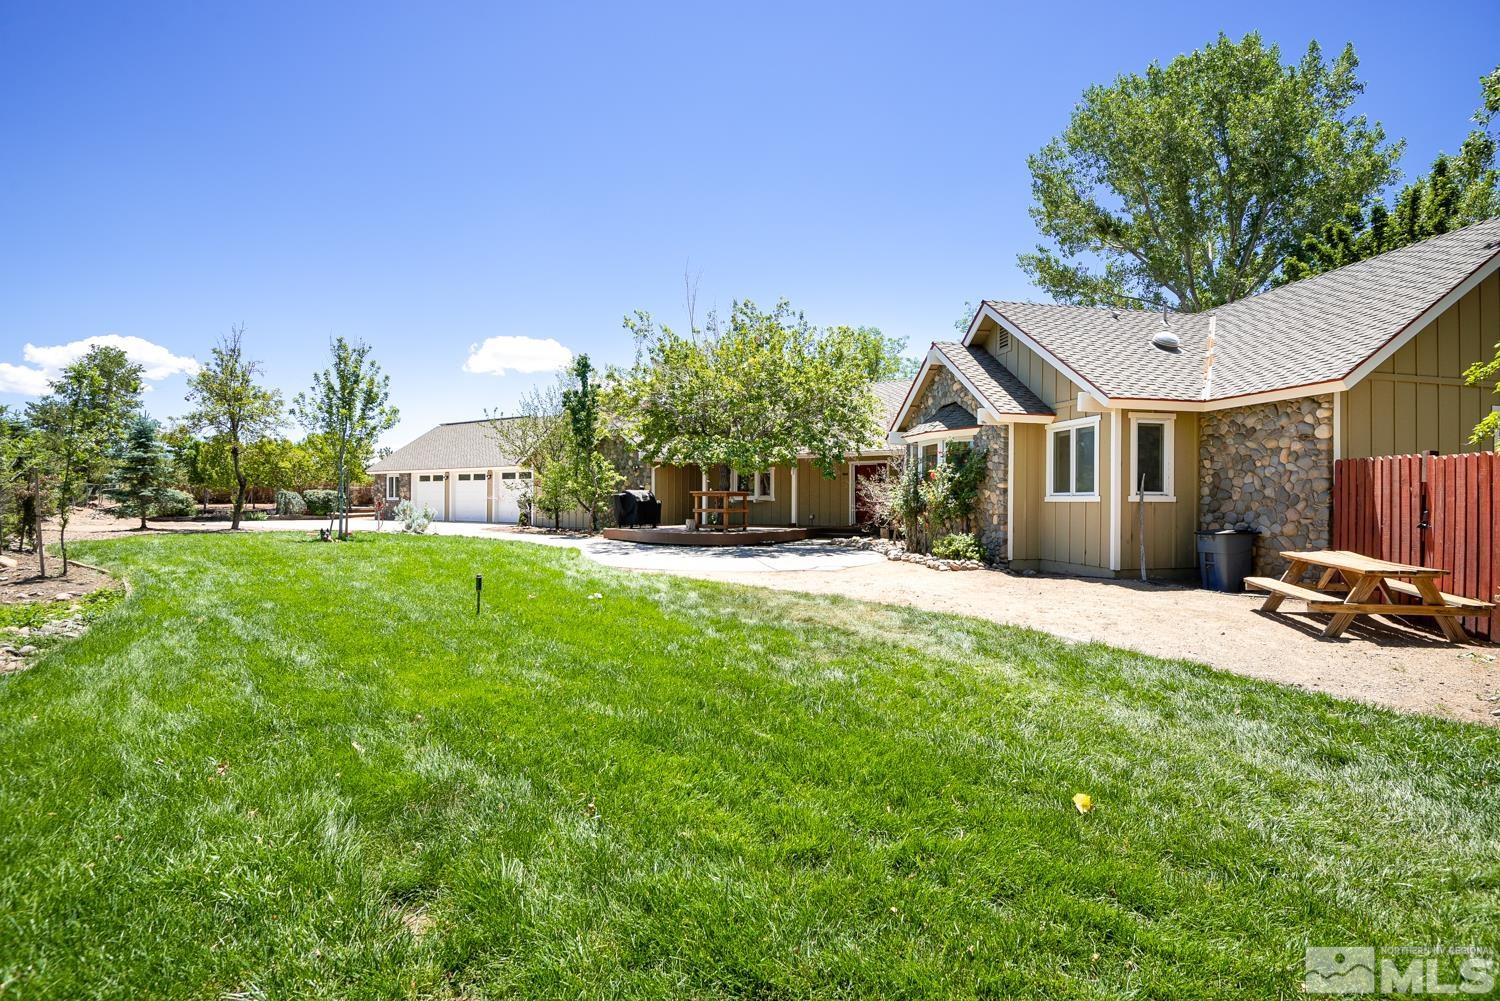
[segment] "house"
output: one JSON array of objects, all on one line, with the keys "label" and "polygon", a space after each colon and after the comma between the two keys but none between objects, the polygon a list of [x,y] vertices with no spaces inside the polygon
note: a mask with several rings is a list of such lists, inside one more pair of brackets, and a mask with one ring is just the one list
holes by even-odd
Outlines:
[{"label": "house", "polygon": [[[824,477],[807,456],[751,477],[720,468],[703,470],[696,466],[648,465],[624,443],[609,440],[604,448],[625,478],[623,488],[650,488],[662,502],[663,524],[681,523],[691,516],[692,500],[689,492],[710,483],[749,491],[749,525],[793,525],[840,528],[867,522],[870,515],[862,510],[855,484],[865,476],[884,474],[897,450],[881,434],[905,396],[908,380],[878,382],[872,387],[881,407],[868,449],[847,456],[834,477]],[[368,468],[387,500],[410,500],[433,511],[437,520],[515,524],[528,504],[532,472],[519,457],[505,453],[490,430],[491,419],[441,424]],[[561,528],[587,528],[587,517],[578,510],[563,513]],[[529,512],[538,524],[549,524],[540,511]]]},{"label": "house", "polygon": [[871,388],[879,404],[878,424],[867,447],[844,457],[832,477],[825,476],[813,463],[810,455],[803,455],[794,463],[783,463],[757,474],[744,474],[721,467],[658,465],[651,469],[651,488],[662,504],[662,523],[681,525],[692,516],[692,489],[740,489],[749,492],[747,523],[752,526],[790,526],[812,528],[850,528],[870,522],[872,514],[864,509],[857,483],[868,476],[886,476],[892,459],[900,450],[877,431],[889,427],[910,386],[908,379],[875,382]]},{"label": "house", "polygon": [[1340,457],[1474,450],[1467,435],[1496,402],[1493,384],[1467,387],[1462,374],[1469,364],[1492,356],[1500,334],[1500,219],[1494,219],[1197,315],[989,301],[980,306],[961,341],[934,343],[890,424],[891,438],[912,462],[934,463],[955,447],[986,448],[987,476],[980,504],[979,533],[991,556],[1020,568],[1099,576],[1134,576],[1142,560],[1154,575],[1189,575],[1195,566],[1195,530],[1255,528],[1257,572],[1280,572],[1280,551],[1329,546],[1334,461]]}]

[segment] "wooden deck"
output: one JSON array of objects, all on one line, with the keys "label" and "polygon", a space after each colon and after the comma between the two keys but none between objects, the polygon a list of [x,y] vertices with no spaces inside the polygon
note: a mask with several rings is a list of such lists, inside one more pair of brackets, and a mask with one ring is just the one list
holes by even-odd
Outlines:
[{"label": "wooden deck", "polygon": [[737,528],[733,531],[711,530],[689,531],[679,525],[655,528],[608,528],[603,531],[604,538],[616,541],[626,541],[650,544],[688,546],[725,546],[762,545],[805,540],[809,534],[808,529],[787,527],[761,527]]}]

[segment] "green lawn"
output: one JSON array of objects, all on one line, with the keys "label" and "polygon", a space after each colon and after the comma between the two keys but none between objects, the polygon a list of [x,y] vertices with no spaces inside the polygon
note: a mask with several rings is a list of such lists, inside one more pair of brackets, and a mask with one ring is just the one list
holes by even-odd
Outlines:
[{"label": "green lawn", "polygon": [[[363,536],[347,546],[260,535],[140,538],[75,547],[81,558],[117,569],[134,585],[85,635],[0,685],[0,997],[540,997],[729,996],[1298,997],[1305,944],[1500,945],[1500,732],[1389,713],[1160,660],[953,616],[605,570],[567,551],[470,539]],[[485,611],[474,617],[473,574],[485,574]],[[1091,793],[1096,810],[1080,816],[1070,798]]]}]

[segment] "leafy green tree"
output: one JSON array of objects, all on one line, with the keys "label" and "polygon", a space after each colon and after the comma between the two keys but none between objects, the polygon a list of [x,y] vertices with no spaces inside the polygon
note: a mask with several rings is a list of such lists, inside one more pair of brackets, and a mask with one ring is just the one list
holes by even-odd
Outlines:
[{"label": "leafy green tree", "polygon": [[338,536],[348,536],[350,465],[357,462],[362,473],[379,436],[394,427],[399,418],[399,411],[389,404],[389,379],[370,356],[370,347],[362,342],[351,343],[338,336],[330,345],[332,364],[328,369],[314,374],[311,392],[298,393],[293,403],[293,412],[308,433],[325,435],[334,452],[338,500],[332,517],[338,521]]},{"label": "leafy green tree", "polygon": [[600,508],[619,487],[623,477],[601,450],[603,435],[600,388],[593,378],[596,371],[587,355],[583,353],[574,359],[567,369],[568,383],[560,396],[568,428],[566,459],[568,489],[573,500],[588,513],[592,530],[598,531]]},{"label": "leafy green tree", "polygon": [[906,355],[909,338],[885,336],[878,327],[858,328],[867,335],[878,338],[882,346],[881,368],[877,378],[883,380],[910,379],[917,375],[923,360]]},{"label": "leafy green tree", "polygon": [[0,551],[5,548],[10,538],[16,537],[22,549],[35,526],[35,505],[32,501],[34,459],[37,451],[35,438],[29,425],[21,414],[7,406],[0,405]]},{"label": "leafy green tree", "polygon": [[1500,171],[1496,165],[1496,137],[1491,126],[1500,110],[1500,67],[1480,79],[1482,105],[1472,118],[1479,125],[1465,138],[1456,157],[1438,153],[1428,173],[1400,189],[1391,211],[1379,200],[1363,210],[1358,205],[1349,205],[1341,219],[1324,224],[1317,232],[1308,234],[1284,262],[1277,283],[1296,281],[1439,235],[1500,214]]},{"label": "leafy green tree", "polygon": [[567,475],[567,460],[571,449],[569,420],[563,408],[562,393],[566,377],[554,383],[534,388],[521,397],[514,414],[492,413],[485,429],[503,453],[530,467],[533,473],[531,493],[532,505],[551,516],[555,527],[559,524],[561,510],[568,506],[571,490]]},{"label": "leafy green tree", "polygon": [[283,421],[283,404],[280,392],[260,386],[261,365],[246,356],[242,343],[244,326],[236,326],[213,348],[210,362],[189,378],[187,398],[193,410],[182,420],[196,431],[211,431],[226,443],[235,486],[230,529],[237,529],[240,523],[248,481],[242,462],[244,449],[250,444],[274,433]]},{"label": "leafy green tree", "polygon": [[[37,435],[44,463],[55,482],[62,570],[65,577],[69,566],[65,536],[73,506],[86,498],[90,484],[101,484],[108,476],[111,453],[139,409],[142,365],[130,362],[122,350],[108,346],[95,346],[81,359],[66,367],[43,398],[28,405],[28,418]],[[38,482],[46,475],[38,468]]]},{"label": "leafy green tree", "polygon": [[803,450],[824,474],[831,477],[847,455],[881,441],[878,404],[870,387],[883,371],[884,346],[869,330],[844,326],[816,329],[783,300],[767,312],[744,300],[734,304],[726,326],[711,315],[705,329],[679,334],[640,311],[623,322],[637,339],[637,359],[632,369],[618,374],[608,394],[621,427],[651,462],[698,465],[705,469],[720,465],[745,473],[756,473],[796,459]]},{"label": "leafy green tree", "polygon": [[1169,304],[1182,311],[1201,311],[1263,290],[1301,238],[1344,216],[1346,205],[1364,206],[1394,178],[1402,144],[1387,144],[1383,129],[1350,110],[1363,87],[1355,76],[1357,60],[1351,46],[1330,63],[1314,42],[1296,65],[1283,66],[1279,49],[1253,33],[1236,42],[1223,35],[1207,47],[1085,92],[1064,132],[1028,159],[1035,203],[1031,214],[1051,245],[1020,256],[1020,264],[1037,285],[1059,301],[1086,305]]},{"label": "leafy green tree", "polygon": [[167,451],[158,434],[159,424],[143,414],[137,414],[118,449],[113,480],[105,491],[110,497],[125,505],[140,516],[139,530],[146,530],[149,513],[172,483],[173,472]]}]

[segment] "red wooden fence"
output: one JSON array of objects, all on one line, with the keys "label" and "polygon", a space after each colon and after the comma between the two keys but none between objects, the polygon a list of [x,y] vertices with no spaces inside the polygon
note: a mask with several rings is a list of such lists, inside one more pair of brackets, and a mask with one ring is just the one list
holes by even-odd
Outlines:
[{"label": "red wooden fence", "polygon": [[[1412,455],[1338,460],[1335,464],[1333,529],[1334,548],[1355,551],[1378,558],[1445,569],[1450,575],[1438,581],[1442,591],[1493,602],[1500,587],[1500,463],[1493,452],[1456,455]],[[1487,620],[1470,617],[1460,620],[1470,632],[1500,641],[1500,615]]]}]

